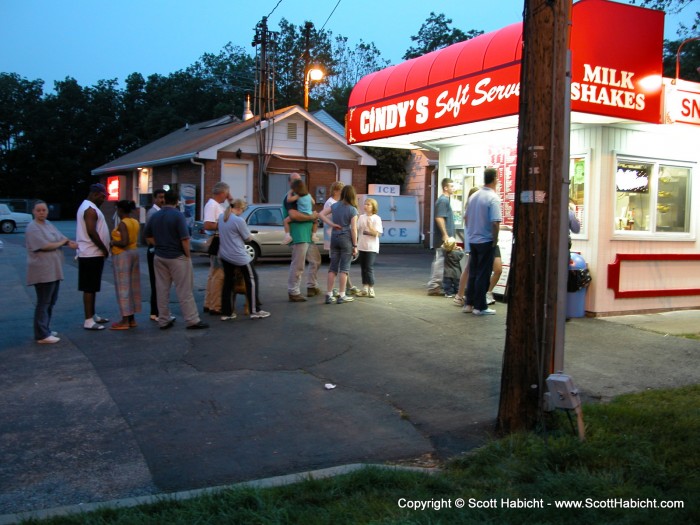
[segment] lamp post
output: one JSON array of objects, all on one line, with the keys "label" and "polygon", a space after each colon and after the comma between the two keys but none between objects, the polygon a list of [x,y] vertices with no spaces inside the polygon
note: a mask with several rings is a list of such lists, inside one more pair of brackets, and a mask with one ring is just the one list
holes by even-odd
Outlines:
[{"label": "lamp post", "polygon": [[318,81],[322,79],[325,73],[320,69],[316,67],[310,67],[307,71],[305,75],[304,88],[304,107],[305,111],[308,111],[309,99],[309,88],[310,80]]},{"label": "lamp post", "polygon": [[676,59],[675,78],[673,83],[676,84],[679,78],[680,66],[680,56],[682,47],[687,43],[693,41],[700,40],[700,37],[693,37],[685,40],[679,45],[676,55]]}]

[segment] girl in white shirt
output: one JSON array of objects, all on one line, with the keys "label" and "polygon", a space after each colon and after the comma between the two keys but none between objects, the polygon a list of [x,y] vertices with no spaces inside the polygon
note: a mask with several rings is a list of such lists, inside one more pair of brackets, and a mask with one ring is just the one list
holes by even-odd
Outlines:
[{"label": "girl in white shirt", "polygon": [[359,260],[361,267],[361,272],[363,288],[359,295],[365,297],[375,298],[374,286],[375,282],[374,275],[374,264],[379,248],[380,242],[379,238],[383,232],[383,227],[381,218],[377,215],[378,209],[378,204],[376,200],[372,198],[366,198],[364,204],[365,213],[358,218],[358,242]]}]

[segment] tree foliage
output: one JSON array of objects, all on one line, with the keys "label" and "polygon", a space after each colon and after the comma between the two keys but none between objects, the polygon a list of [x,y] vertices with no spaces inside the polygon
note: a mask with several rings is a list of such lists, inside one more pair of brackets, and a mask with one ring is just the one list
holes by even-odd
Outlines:
[{"label": "tree foliage", "polygon": [[[677,14],[683,11],[691,5],[695,4],[695,0],[631,0],[631,4],[638,4],[644,7],[661,10],[670,14]],[[677,31],[678,36],[682,38],[687,38],[698,33],[697,31],[700,26],[700,11],[696,11],[694,21],[690,27],[681,24]]]},{"label": "tree foliage", "polygon": [[475,30],[470,30],[466,33],[460,29],[451,27],[452,19],[447,18],[442,12],[438,16],[432,11],[428,18],[422,25],[417,35],[411,36],[411,40],[418,44],[409,48],[403,56],[404,59],[411,59],[456,43],[470,39],[483,34],[483,31]]},{"label": "tree foliage", "polygon": [[365,147],[364,149],[377,160],[377,165],[368,167],[367,172],[367,180],[368,184],[380,183],[385,184],[394,184],[403,185],[407,172],[407,163],[411,153],[407,150],[390,148]]}]

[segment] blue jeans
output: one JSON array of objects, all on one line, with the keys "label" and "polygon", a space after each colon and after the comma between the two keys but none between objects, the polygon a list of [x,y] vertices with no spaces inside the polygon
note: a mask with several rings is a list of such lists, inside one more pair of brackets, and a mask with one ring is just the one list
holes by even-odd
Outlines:
[{"label": "blue jeans", "polygon": [[36,290],[37,300],[34,317],[34,336],[36,340],[41,340],[51,335],[50,324],[53,308],[56,303],[60,285],[60,281],[55,281],[46,283],[38,283],[34,285]]},{"label": "blue jeans", "polygon": [[359,260],[361,267],[362,284],[365,285],[374,286],[375,282],[374,275],[374,264],[378,253],[369,251],[359,251]]},{"label": "blue jeans", "polygon": [[477,310],[484,310],[487,308],[486,301],[486,297],[492,272],[495,250],[494,244],[490,241],[486,243],[470,244],[469,274],[467,285],[466,304],[471,305]]},{"label": "blue jeans", "polygon": [[349,273],[352,257],[353,250],[351,236],[349,234],[345,235],[332,236],[331,243],[329,272],[337,274],[342,272],[345,273]]}]

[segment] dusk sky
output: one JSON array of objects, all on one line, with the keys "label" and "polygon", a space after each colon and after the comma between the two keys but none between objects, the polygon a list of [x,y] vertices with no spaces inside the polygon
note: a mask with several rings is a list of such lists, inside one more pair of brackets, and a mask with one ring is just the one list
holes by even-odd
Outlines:
[{"label": "dusk sky", "polygon": [[[30,80],[44,79],[46,92],[52,90],[54,81],[70,76],[84,86],[94,85],[100,79],[118,79],[121,84],[130,73],[138,72],[146,76],[156,73],[164,75],[186,68],[206,53],[218,54],[229,41],[254,53],[251,43],[255,26],[265,16],[269,16],[268,27],[275,31],[282,17],[299,27],[309,20],[319,29],[324,27],[335,35],[345,35],[353,46],[361,40],[374,43],[385,58],[396,64],[412,44],[410,37],[416,34],[431,12],[442,13],[453,20],[453,26],[464,30],[477,29],[489,32],[521,20],[524,0],[496,0],[489,2],[473,0],[438,0],[432,3],[421,0],[262,0],[258,2],[242,2],[234,0],[60,0],[0,0],[0,17],[3,27],[0,35],[0,72],[15,73]],[[679,21],[692,22],[696,8],[692,4],[681,16],[666,17],[666,38],[675,38]]]}]

